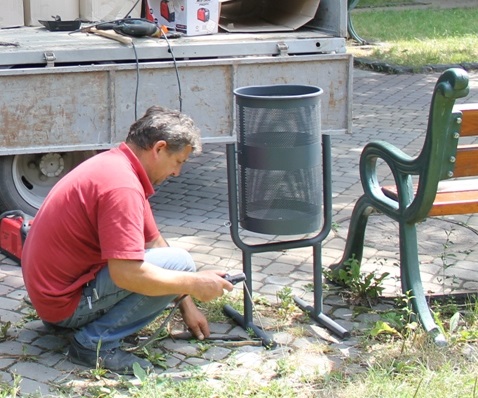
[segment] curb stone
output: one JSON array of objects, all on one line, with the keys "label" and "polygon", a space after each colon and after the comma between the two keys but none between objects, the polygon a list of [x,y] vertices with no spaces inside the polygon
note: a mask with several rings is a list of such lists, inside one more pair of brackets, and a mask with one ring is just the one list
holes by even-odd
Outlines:
[{"label": "curb stone", "polygon": [[461,68],[467,71],[471,71],[478,70],[478,63],[470,63],[452,64],[448,65],[444,64],[424,65],[423,67],[417,67],[403,66],[386,63],[387,62],[376,61],[360,57],[354,57],[354,66],[361,69],[390,74],[417,74],[440,73],[450,68]]}]

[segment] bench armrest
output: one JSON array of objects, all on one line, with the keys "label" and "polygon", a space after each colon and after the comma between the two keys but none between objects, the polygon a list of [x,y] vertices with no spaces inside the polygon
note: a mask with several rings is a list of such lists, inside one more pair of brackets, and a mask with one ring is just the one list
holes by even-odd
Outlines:
[{"label": "bench armrest", "polygon": [[[364,192],[369,198],[377,209],[394,219],[397,220],[401,212],[400,208],[409,204],[413,199],[413,185],[412,176],[419,173],[418,166],[416,162],[416,158],[409,156],[396,146],[384,141],[372,141],[365,146],[361,154],[359,167],[362,185]],[[398,193],[398,200],[391,199],[384,194],[377,173],[377,162],[382,159],[391,170]]]}]

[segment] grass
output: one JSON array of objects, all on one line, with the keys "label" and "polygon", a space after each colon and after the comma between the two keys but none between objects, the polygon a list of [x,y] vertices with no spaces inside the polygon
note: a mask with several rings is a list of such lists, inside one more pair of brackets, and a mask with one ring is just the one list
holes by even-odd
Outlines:
[{"label": "grass", "polygon": [[478,8],[467,8],[465,9],[415,9],[393,10],[372,10],[354,12],[352,17],[355,29],[364,40],[375,45],[369,46],[357,46],[350,42],[347,50],[355,56],[397,65],[420,68],[426,65],[445,65],[469,63],[476,63],[478,59],[478,25],[471,22],[478,20]]},{"label": "grass", "polygon": [[405,358],[396,358],[389,356],[382,358],[371,366],[366,375],[360,375],[342,383],[341,391],[336,397],[342,397],[353,396],[357,398],[366,397],[383,397],[406,398],[412,397],[421,398],[431,397],[442,398],[476,397],[478,393],[476,384],[478,368],[474,362],[462,359],[457,361],[447,359],[444,352],[432,352],[429,348],[424,350],[427,356],[425,358],[422,351],[416,351],[413,356]]}]

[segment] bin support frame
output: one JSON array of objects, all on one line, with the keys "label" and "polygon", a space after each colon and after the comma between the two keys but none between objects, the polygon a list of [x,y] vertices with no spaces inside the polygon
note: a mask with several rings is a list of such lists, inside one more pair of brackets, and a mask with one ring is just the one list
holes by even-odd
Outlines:
[{"label": "bin support frame", "polygon": [[305,312],[320,325],[324,326],[339,337],[344,339],[350,336],[349,332],[333,320],[323,313],[322,256],[322,243],[331,230],[332,218],[331,148],[331,140],[330,135],[322,134],[323,194],[323,222],[321,231],[315,236],[311,238],[281,241],[254,245],[246,244],[241,238],[239,230],[236,153],[236,143],[226,144],[230,227],[230,232],[233,242],[242,250],[243,266],[243,271],[246,276],[244,291],[244,312],[243,316],[229,305],[224,306],[225,314],[246,330],[252,330],[261,341],[263,346],[269,348],[275,348],[277,343],[266,334],[261,328],[254,324],[253,319],[252,286],[252,255],[256,253],[287,250],[296,248],[313,247],[313,283],[314,301],[313,305],[309,305],[303,300],[295,295],[294,300],[300,309]]}]

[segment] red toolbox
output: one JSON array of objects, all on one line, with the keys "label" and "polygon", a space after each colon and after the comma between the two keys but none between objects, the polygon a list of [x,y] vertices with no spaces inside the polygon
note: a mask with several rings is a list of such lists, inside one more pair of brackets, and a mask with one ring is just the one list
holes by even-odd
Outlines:
[{"label": "red toolbox", "polygon": [[0,251],[9,257],[21,263],[21,261],[23,246],[28,232],[33,221],[33,218],[18,210],[6,211],[0,215]]}]

